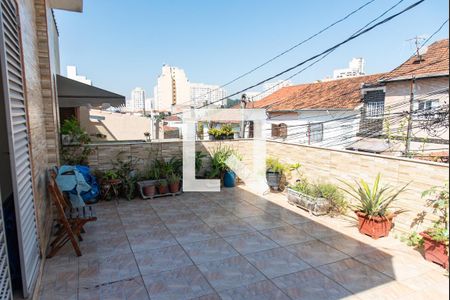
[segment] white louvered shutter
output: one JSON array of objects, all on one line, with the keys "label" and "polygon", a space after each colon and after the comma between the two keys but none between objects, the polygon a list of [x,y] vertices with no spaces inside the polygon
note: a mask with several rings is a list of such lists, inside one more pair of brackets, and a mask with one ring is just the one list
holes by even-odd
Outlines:
[{"label": "white louvered shutter", "polygon": [[6,110],[6,119],[9,142],[9,147],[16,217],[21,268],[22,282],[24,297],[29,297],[34,288],[40,262],[39,246],[37,235],[34,203],[32,187],[32,177],[29,146],[27,120],[22,69],[22,62],[18,18],[18,9],[14,0],[1,0],[1,32],[0,43],[2,67],[3,88]]},{"label": "white louvered shutter", "polygon": [[2,203],[1,194],[0,195],[0,300],[12,299],[12,292],[10,276],[9,270],[8,257],[6,240],[6,236],[4,226],[2,206],[1,203]]}]

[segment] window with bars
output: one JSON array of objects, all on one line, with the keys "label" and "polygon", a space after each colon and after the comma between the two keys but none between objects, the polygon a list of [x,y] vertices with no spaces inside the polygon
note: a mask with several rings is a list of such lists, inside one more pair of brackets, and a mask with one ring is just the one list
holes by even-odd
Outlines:
[{"label": "window with bars", "polygon": [[272,124],[272,137],[275,138],[287,138],[287,133],[288,129],[286,124],[282,123],[280,124]]},{"label": "window with bars", "polygon": [[437,99],[429,99],[431,100],[426,100],[416,101],[414,104],[414,119],[425,120],[430,119],[436,117],[436,111],[435,111],[439,106],[439,100]]},{"label": "window with bars", "polygon": [[384,101],[376,101],[372,102],[369,102],[365,104],[366,119],[367,118],[382,118],[384,114]]},{"label": "window with bars", "polygon": [[323,127],[324,129],[323,123],[317,123],[315,124],[309,124],[308,128],[309,140],[310,143],[315,143],[322,142],[323,140]]}]

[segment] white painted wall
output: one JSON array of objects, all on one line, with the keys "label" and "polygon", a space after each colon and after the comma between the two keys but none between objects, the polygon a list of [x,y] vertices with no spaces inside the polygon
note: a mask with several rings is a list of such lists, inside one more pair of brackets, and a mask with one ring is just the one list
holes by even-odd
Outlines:
[{"label": "white painted wall", "polygon": [[[311,142],[311,145],[340,149],[345,149],[346,146],[354,142],[358,139],[356,135],[359,130],[360,116],[359,110],[353,111],[322,111],[313,110],[309,111],[303,111],[296,113],[285,114],[281,115],[274,113],[271,118],[267,120],[266,131],[266,135],[267,139],[272,139],[271,134],[271,128],[272,124],[276,124],[285,123],[288,127],[288,137],[284,140],[291,143],[308,144],[308,124],[323,123],[323,141],[315,143]],[[350,118],[347,120],[334,120],[343,118]]]}]

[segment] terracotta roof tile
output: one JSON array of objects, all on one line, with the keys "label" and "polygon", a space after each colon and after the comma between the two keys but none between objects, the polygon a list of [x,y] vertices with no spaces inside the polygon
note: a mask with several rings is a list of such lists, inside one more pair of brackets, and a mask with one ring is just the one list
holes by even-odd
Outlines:
[{"label": "terracotta roof tile", "polygon": [[416,55],[410,58],[404,63],[385,76],[384,80],[388,80],[405,78],[410,78],[413,76],[432,76],[445,74],[449,74],[449,39],[445,39],[436,42],[430,45],[425,53],[422,55],[420,60]]},{"label": "terracotta roof tile", "polygon": [[354,109],[361,104],[362,100],[361,87],[365,84],[375,84],[382,77],[386,74],[375,74],[377,75],[363,76],[336,80],[292,86],[283,88],[257,102],[250,103],[246,108],[265,108],[271,111],[277,111],[311,109]]}]

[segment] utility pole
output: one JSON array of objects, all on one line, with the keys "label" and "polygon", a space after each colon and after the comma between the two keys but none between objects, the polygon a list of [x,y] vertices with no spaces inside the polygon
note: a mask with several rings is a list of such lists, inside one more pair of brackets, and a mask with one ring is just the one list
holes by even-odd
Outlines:
[{"label": "utility pole", "polygon": [[410,89],[410,105],[408,115],[408,121],[407,132],[405,150],[405,156],[409,156],[411,143],[412,133],[413,121],[414,99],[414,91],[416,79],[414,75],[411,80]]},{"label": "utility pole", "polygon": [[[241,122],[240,134],[241,138],[245,138],[245,121],[243,118]],[[247,98],[246,94],[243,94],[241,98],[241,109],[245,109],[247,105]]]}]

